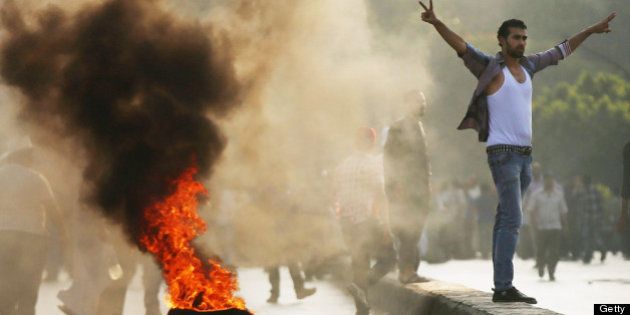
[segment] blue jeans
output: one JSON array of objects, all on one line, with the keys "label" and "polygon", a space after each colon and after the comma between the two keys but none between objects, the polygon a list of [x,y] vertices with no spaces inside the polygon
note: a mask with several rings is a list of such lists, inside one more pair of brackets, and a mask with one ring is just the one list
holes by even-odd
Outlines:
[{"label": "blue jeans", "polygon": [[524,193],[531,181],[531,168],[532,156],[512,152],[488,153],[488,162],[496,188],[499,199],[493,232],[493,245],[492,249],[494,273],[494,280],[495,290],[499,291],[511,288],[514,274],[513,259],[516,249],[519,232],[522,222],[522,198]]}]

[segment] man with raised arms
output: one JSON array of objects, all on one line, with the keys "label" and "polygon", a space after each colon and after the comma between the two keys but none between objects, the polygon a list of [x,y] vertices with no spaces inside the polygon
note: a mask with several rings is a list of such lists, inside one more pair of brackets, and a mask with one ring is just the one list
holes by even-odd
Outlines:
[{"label": "man with raised arms", "polygon": [[513,286],[513,260],[522,219],[522,197],[531,180],[532,100],[532,79],[534,74],[550,65],[554,65],[571,54],[589,35],[610,32],[609,23],[617,14],[613,13],[604,19],[581,31],[549,50],[531,55],[524,55],[527,42],[527,28],[523,21],[512,19],[503,22],[498,31],[497,37],[501,51],[493,56],[480,52],[447,27],[435,14],[432,0],[427,4],[419,1],[424,10],[420,16],[423,21],[433,25],[442,38],[455,50],[466,66],[479,81],[474,92],[465,116],[458,129],[475,129],[478,133],[479,141],[485,142],[489,165],[499,198],[493,236],[494,302],[524,302],[532,304],[537,303],[536,299],[523,294]]}]

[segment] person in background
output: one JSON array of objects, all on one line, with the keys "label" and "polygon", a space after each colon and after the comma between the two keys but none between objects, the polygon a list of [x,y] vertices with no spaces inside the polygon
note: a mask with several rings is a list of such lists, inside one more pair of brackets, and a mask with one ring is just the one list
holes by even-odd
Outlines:
[{"label": "person in background", "polygon": [[423,279],[416,273],[420,263],[420,255],[418,245],[430,206],[431,189],[430,184],[431,169],[427,149],[426,135],[421,121],[426,109],[426,100],[423,93],[419,91],[412,91],[407,94],[405,101],[407,109],[405,116],[393,123],[389,130],[384,148],[384,163],[385,185],[390,211],[390,223],[393,235],[398,243],[398,251],[399,281],[404,284],[418,282]]},{"label": "person in background", "polygon": [[[374,153],[376,141],[376,133],[374,129],[363,128],[359,132],[355,141],[355,152],[344,160],[335,170],[335,180],[334,187],[337,212],[342,231],[344,241],[350,254],[353,277],[353,282],[347,287],[355,301],[357,315],[368,315],[370,308],[367,298],[368,289],[370,285],[374,284],[390,271],[396,264],[396,255],[390,232],[387,202],[384,186],[383,163],[382,156]],[[371,267],[371,258],[376,258],[376,263]]]},{"label": "person in background", "polygon": [[[33,169],[34,155],[35,151],[29,139],[24,141],[24,145],[4,155],[0,162],[0,315],[34,315],[47,255],[49,228],[51,223],[57,226],[59,231],[64,231],[55,198],[47,179],[41,174]],[[67,241],[63,236],[63,243]]]},{"label": "person in background", "polygon": [[544,187],[543,172],[542,165],[538,162],[532,162],[532,180],[524,195],[523,202],[523,209],[524,209],[522,225],[520,231],[519,241],[517,245],[517,255],[522,259],[529,259],[536,256],[535,230],[532,226],[531,221],[531,214],[527,210],[532,195],[537,192],[542,191]]},{"label": "person in background", "polygon": [[583,192],[579,198],[578,206],[581,217],[582,243],[584,250],[582,258],[583,263],[589,264],[593,257],[594,251],[600,251],[600,261],[604,261],[606,257],[606,251],[603,246],[601,236],[602,224],[603,218],[602,197],[600,193],[593,184],[589,175],[584,175],[582,178],[584,186]]},{"label": "person in background", "polygon": [[73,211],[72,226],[72,267],[70,273],[72,283],[70,287],[59,292],[57,296],[61,304],[57,307],[66,315],[91,315],[98,314],[99,304],[106,289],[123,276],[123,271],[118,259],[118,255],[111,241],[110,231],[104,218],[91,209],[78,205]]},{"label": "person in background", "polygon": [[545,266],[547,269],[550,281],[555,281],[555,274],[556,268],[560,255],[560,244],[562,237],[562,231],[566,224],[567,207],[564,199],[564,195],[554,186],[554,179],[552,175],[548,174],[544,177],[544,185],[543,190],[539,190],[533,193],[531,197],[528,210],[532,213],[532,224],[536,231],[536,264],[540,278],[544,276]]},{"label": "person in background", "polygon": [[261,198],[261,203],[273,209],[274,215],[274,228],[277,241],[275,245],[279,247],[280,255],[276,264],[264,268],[268,274],[268,279],[271,286],[270,296],[267,300],[268,303],[277,303],[280,296],[280,266],[287,266],[293,285],[295,294],[297,299],[303,299],[316,293],[317,288],[306,288],[302,267],[296,256],[295,252],[302,249],[297,239],[299,233],[296,229],[300,228],[299,219],[300,214],[297,207],[292,201],[291,191],[278,183],[272,183],[259,195]]}]

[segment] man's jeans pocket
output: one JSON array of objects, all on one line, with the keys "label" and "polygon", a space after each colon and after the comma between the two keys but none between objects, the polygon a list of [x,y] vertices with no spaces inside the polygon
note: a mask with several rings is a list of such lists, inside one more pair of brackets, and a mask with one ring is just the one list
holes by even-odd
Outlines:
[{"label": "man's jeans pocket", "polygon": [[503,165],[509,161],[513,155],[509,152],[499,152],[501,153],[496,153],[488,154],[488,163],[490,167]]}]

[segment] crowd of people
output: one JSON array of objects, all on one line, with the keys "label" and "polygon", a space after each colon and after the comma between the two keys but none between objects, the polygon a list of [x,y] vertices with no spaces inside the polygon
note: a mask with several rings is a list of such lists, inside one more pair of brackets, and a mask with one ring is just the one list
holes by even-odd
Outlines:
[{"label": "crowd of people", "polygon": [[[600,254],[596,257],[603,262],[609,253],[615,254],[621,253],[626,259],[630,259],[630,247],[629,240],[616,233],[620,200],[619,195],[614,193],[604,186],[593,183],[588,175],[576,175],[566,181],[561,181],[550,172],[544,172],[540,164],[535,162],[533,166],[533,181],[524,198],[524,219],[516,254],[523,259],[537,258],[541,244],[548,245],[540,235],[539,231],[557,230],[559,234],[553,237],[558,243],[553,245],[559,259],[591,263],[596,251]],[[491,258],[490,240],[498,201],[494,187],[486,182],[480,182],[475,176],[463,181],[456,180],[445,182],[435,191],[434,211],[430,216],[423,250],[427,253],[423,258],[430,262],[440,262],[452,259]],[[545,199],[545,190],[554,195],[555,200]],[[551,186],[545,189],[546,181]]]},{"label": "crowd of people", "polygon": [[0,158],[0,185],[2,189],[0,204],[0,315],[31,315],[35,313],[39,290],[43,281],[54,283],[61,280],[62,271],[66,272],[72,281],[71,286],[58,292],[59,309],[67,314],[92,314],[109,315],[122,314],[128,286],[137,271],[142,269],[145,298],[146,315],[160,315],[158,295],[162,279],[160,270],[153,260],[133,247],[121,233],[79,198],[80,173],[73,173],[78,169],[65,165],[64,159],[33,145],[29,137],[17,137],[7,144],[8,149]]}]

